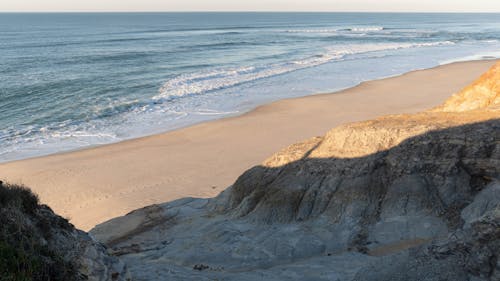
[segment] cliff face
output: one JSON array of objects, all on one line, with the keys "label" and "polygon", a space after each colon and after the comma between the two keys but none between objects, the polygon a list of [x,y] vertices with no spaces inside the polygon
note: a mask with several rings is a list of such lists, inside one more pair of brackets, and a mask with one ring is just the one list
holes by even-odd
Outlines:
[{"label": "cliff face", "polygon": [[38,198],[27,189],[23,187],[0,183],[0,280],[59,280],[63,281],[82,280],[129,280],[129,275],[125,265],[116,258],[108,255],[104,246],[93,240],[87,233],[77,230],[65,219],[55,215],[49,207],[38,204]]},{"label": "cliff face", "polygon": [[354,280],[500,280],[500,125],[498,99],[499,63],[470,87],[452,97],[441,107],[417,114],[388,116],[369,121],[339,126],[326,134],[286,148],[240,176],[233,185],[214,199],[185,199],[144,208],[98,226],[91,232],[128,263],[135,278],[139,280],[153,280],[171,278],[177,280]]}]

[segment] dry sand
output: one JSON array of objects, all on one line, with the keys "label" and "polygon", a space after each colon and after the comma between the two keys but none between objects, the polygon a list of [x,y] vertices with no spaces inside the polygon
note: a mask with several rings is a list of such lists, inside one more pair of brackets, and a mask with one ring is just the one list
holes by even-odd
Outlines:
[{"label": "dry sand", "polygon": [[42,202],[51,206],[57,213],[70,218],[72,223],[84,230],[109,219],[148,205],[165,202],[184,197],[212,197],[230,185],[244,170],[259,163],[280,149],[295,142],[319,135],[340,124],[368,119],[387,114],[416,112],[439,105],[448,97],[470,83],[494,64],[494,61],[476,61],[450,64],[431,69],[412,72],[401,76],[363,83],[356,87],[333,94],[324,94],[279,101],[259,107],[244,115],[200,124],[166,133],[78,151],[0,164],[0,179],[8,182],[25,184],[39,194]]}]

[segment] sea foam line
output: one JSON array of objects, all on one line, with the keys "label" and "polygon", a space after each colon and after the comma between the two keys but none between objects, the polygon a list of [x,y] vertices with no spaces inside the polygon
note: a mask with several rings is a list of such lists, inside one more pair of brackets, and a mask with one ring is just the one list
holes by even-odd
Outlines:
[{"label": "sea foam line", "polygon": [[286,30],[287,33],[329,33],[348,32],[356,32],[354,33],[363,32],[374,32],[381,31],[385,30],[385,28],[381,26],[360,26],[356,27],[344,27],[325,29],[302,29]]},{"label": "sea foam line", "polygon": [[165,82],[157,94],[153,99],[157,102],[167,101],[176,98],[201,94],[212,91],[224,89],[260,79],[267,78],[307,68],[318,66],[333,61],[341,59],[348,55],[393,50],[413,48],[453,45],[454,43],[450,41],[444,41],[440,42],[403,43],[399,44],[393,43],[379,44],[362,44],[342,45],[341,48],[328,48],[325,53],[318,55],[298,60],[282,63],[273,64],[264,66],[250,66],[220,69],[214,69],[202,72],[198,72],[180,75]]}]

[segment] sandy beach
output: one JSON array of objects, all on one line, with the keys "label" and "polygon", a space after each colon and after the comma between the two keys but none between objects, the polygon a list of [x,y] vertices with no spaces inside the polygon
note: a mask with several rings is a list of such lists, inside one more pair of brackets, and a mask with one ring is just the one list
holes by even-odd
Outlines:
[{"label": "sandy beach", "polygon": [[97,224],[147,205],[169,201],[184,197],[211,197],[216,195],[234,182],[241,173],[287,145],[319,135],[340,124],[374,118],[381,115],[418,112],[438,105],[454,93],[470,83],[493,65],[495,61],[475,61],[449,64],[431,69],[411,72],[397,77],[367,82],[341,92],[284,100],[261,106],[250,112],[240,116],[208,122],[166,133],[78,151],[0,164],[0,179],[7,182],[24,184],[38,193],[42,202],[48,204],[58,213],[69,218],[74,225],[84,230],[88,230]]}]

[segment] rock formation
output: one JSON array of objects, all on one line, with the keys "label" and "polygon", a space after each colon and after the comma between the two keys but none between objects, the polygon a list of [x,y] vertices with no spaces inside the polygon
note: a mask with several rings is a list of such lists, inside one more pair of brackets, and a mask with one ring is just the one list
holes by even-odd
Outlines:
[{"label": "rock formation", "polygon": [[408,280],[500,280],[500,119],[499,96],[500,62],[472,85],[454,96],[441,107],[417,114],[388,116],[369,121],[339,126],[326,134],[286,148],[240,176],[234,184],[216,198],[210,199],[187,198],[164,204],[147,207],[97,226],[90,232],[125,261],[136,280]]}]

